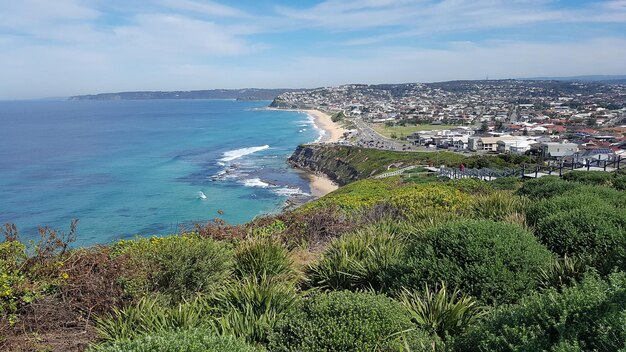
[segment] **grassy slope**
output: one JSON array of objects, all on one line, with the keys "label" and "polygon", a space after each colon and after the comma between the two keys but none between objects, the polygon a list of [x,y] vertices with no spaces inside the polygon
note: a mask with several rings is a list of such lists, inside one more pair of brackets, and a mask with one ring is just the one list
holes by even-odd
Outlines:
[{"label": "grassy slope", "polygon": [[454,128],[459,126],[447,125],[418,125],[396,126],[386,126],[383,124],[375,124],[371,127],[377,132],[381,134],[386,137],[391,138],[391,135],[394,134],[399,137],[400,136],[408,136],[414,132],[427,131],[449,129]]},{"label": "grassy slope", "polygon": [[458,167],[462,162],[467,168],[478,167],[505,168],[514,166],[514,164],[520,160],[510,160],[508,156],[492,156],[478,155],[468,156],[456,153],[443,151],[439,152],[402,152],[341,146],[319,146],[319,152],[324,154],[329,158],[339,159],[347,163],[356,170],[361,178],[366,178],[372,175],[381,173],[387,171],[389,166],[393,165],[400,167],[411,165],[444,165],[454,167]]}]

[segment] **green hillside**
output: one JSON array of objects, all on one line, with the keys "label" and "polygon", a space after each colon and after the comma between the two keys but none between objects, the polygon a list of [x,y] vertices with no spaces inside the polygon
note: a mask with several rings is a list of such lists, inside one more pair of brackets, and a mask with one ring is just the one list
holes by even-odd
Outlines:
[{"label": "green hillside", "polygon": [[[409,178],[362,179],[293,211],[261,218],[244,225],[230,226],[217,219],[187,232],[166,237],[139,238],[91,248],[67,249],[73,235],[46,230],[39,243],[23,244],[17,231],[11,224],[4,227],[5,240],[0,244],[0,331],[3,350],[178,351],[617,351],[626,349],[626,176],[583,172],[568,174],[566,179],[548,177],[523,182],[513,178],[487,182],[469,179],[449,181],[426,175]],[[361,156],[352,158],[356,169],[370,170]],[[385,156],[363,150],[367,158],[385,163]],[[402,160],[414,162],[415,154]]]}]

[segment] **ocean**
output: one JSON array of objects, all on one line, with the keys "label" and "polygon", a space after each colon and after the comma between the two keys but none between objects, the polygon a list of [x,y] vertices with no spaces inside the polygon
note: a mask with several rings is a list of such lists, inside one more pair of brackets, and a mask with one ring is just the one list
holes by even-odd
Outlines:
[{"label": "ocean", "polygon": [[309,182],[303,175],[285,162],[297,145],[318,140],[322,132],[315,127],[310,116],[298,112],[263,110],[270,102],[246,102],[227,100],[148,100],[138,101],[0,101],[0,224],[13,223],[17,225],[22,239],[35,239],[39,226],[46,226],[67,232],[71,219],[79,219],[76,244],[82,246],[104,243],[126,238],[177,233],[181,227],[219,217],[231,224],[244,223],[259,215],[280,211],[290,195],[309,193]]}]

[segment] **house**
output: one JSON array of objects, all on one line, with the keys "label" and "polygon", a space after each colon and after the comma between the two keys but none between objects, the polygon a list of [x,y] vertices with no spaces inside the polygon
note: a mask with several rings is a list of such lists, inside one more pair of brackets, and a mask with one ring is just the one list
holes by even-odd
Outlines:
[{"label": "house", "polygon": [[497,145],[498,141],[514,140],[516,137],[509,135],[502,135],[504,136],[484,137],[470,137],[468,141],[468,149],[475,151],[490,151],[494,152],[497,151]]},{"label": "house", "polygon": [[532,145],[538,150],[538,155],[544,159],[560,159],[569,156],[573,156],[578,150],[578,145],[574,143],[565,143],[547,142]]},{"label": "house", "polygon": [[509,153],[519,155],[523,154],[530,149],[532,143],[536,142],[532,139],[524,137],[517,137],[513,139],[498,140],[497,145],[497,151],[502,154]]},{"label": "house", "polygon": [[615,152],[609,148],[593,148],[591,149],[582,150],[574,154],[574,160],[578,162],[585,163],[587,160],[592,161],[603,160],[607,160],[615,156]]}]

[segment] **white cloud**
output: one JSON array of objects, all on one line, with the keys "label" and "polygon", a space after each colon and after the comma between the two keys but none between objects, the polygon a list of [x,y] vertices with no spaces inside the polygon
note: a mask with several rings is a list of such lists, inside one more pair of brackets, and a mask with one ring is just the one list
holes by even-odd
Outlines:
[{"label": "white cloud", "polygon": [[565,9],[553,9],[553,1],[543,0],[513,1],[509,0],[452,0],[434,1],[428,0],[348,1],[328,0],[309,8],[303,9],[288,7],[278,7],[277,13],[303,27],[314,27],[334,31],[355,31],[373,29],[389,29],[388,33],[372,36],[358,38],[346,43],[352,45],[364,45],[381,42],[392,39],[426,35],[434,33],[467,31],[504,28],[541,23],[588,22],[626,22],[626,1],[620,0],[599,2]]},{"label": "white cloud", "polygon": [[[485,44],[467,43],[453,43],[446,49],[425,49],[405,47],[382,47],[373,52],[365,49],[345,57],[318,56],[295,59],[281,66],[281,74],[275,76],[272,82],[275,86],[319,86],[348,83],[378,83],[439,81],[460,79],[507,78],[592,74],[623,74],[626,70],[626,62],[620,59],[626,56],[626,39],[618,38],[606,38],[566,43],[548,44],[525,42],[497,42]],[[297,80],[288,78],[293,75],[297,76]]]},{"label": "white cloud", "polygon": [[59,21],[80,21],[91,20],[99,16],[99,12],[82,4],[80,0],[55,0],[52,2],[49,0],[5,0],[0,3],[0,28],[21,29],[25,27],[36,26],[52,23]]},{"label": "white cloud", "polygon": [[213,1],[201,1],[203,2],[188,0],[161,0],[160,2],[171,9],[190,11],[213,17],[228,17],[247,18],[252,16],[245,12],[233,7],[224,5]]},{"label": "white cloud", "polygon": [[231,32],[227,26],[221,26],[211,22],[192,19],[183,16],[155,14],[156,15],[140,15],[135,18],[135,22],[130,26],[119,27],[114,30],[115,39],[123,53],[133,53],[159,60],[159,55],[181,58],[188,55],[194,55],[196,59],[205,57],[231,55],[237,55],[247,53],[251,50],[251,46]]}]

